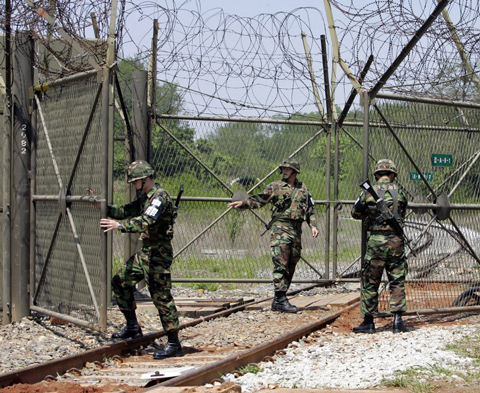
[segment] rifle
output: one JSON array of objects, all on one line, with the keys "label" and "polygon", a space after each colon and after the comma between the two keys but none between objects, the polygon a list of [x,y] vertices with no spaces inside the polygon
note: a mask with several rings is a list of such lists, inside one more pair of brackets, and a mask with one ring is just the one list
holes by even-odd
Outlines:
[{"label": "rifle", "polygon": [[172,215],[173,219],[175,219],[177,217],[178,213],[179,205],[184,189],[184,185],[182,182],[180,185],[179,191],[176,198],[174,206],[173,214]]},{"label": "rifle", "polygon": [[276,218],[272,218],[266,225],[265,223],[265,230],[259,235],[262,236],[263,236],[267,231],[271,229],[272,224],[276,221]]},{"label": "rifle", "polygon": [[377,208],[380,214],[381,219],[387,223],[396,233],[398,235],[403,238],[412,253],[416,256],[416,255],[410,245],[410,241],[406,236],[403,229],[396,218],[392,212],[388,207],[384,199],[379,197],[374,188],[370,183],[369,179],[367,179],[361,183],[360,182],[360,187],[367,192],[372,196],[376,203]]}]

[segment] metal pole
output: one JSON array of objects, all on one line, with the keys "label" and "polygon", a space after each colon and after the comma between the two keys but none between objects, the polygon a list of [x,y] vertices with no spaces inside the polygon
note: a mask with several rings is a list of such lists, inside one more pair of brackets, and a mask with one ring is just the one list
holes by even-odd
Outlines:
[{"label": "metal pole", "polygon": [[[114,87],[111,67],[115,61],[115,30],[117,11],[117,0],[112,1],[108,40],[107,39],[108,47],[106,57],[106,65],[103,69],[102,92],[102,140],[104,144],[104,160],[103,162],[105,170],[103,180],[104,196],[107,202],[101,204],[101,216],[106,218],[107,208],[107,203],[113,200],[113,183],[113,129]],[[101,279],[102,285],[100,291],[100,309],[99,326],[102,331],[106,331],[107,325],[107,309],[109,302],[111,290],[110,285],[111,270],[112,250],[112,244],[110,235],[102,233],[102,260]]]},{"label": "metal pole", "polygon": [[150,138],[149,134],[150,124],[148,113],[147,94],[148,72],[143,70],[135,70],[133,74],[133,122],[134,143],[136,155],[136,160],[144,160],[149,161],[150,157]]},{"label": "metal pole", "polygon": [[2,286],[3,324],[7,324],[11,323],[11,223],[11,159],[12,127],[12,103],[11,80],[12,82],[11,67],[12,62],[11,55],[11,26],[10,22],[11,14],[11,0],[6,0],[5,5],[5,87],[6,92],[4,103],[4,127],[5,127],[3,139],[3,170],[2,174],[3,180],[3,198],[2,202],[3,212],[3,220],[2,224],[3,234],[3,246],[2,251],[3,269]]},{"label": "metal pole", "polygon": [[[317,107],[318,113],[322,116],[323,120],[326,120],[326,116],[322,105],[320,99],[318,91],[318,87],[316,83],[312,62],[310,50],[307,42],[306,35],[303,31],[302,34],[302,39],[308,67],[312,86],[312,90],[314,95],[315,103]],[[328,94],[330,92],[325,92]],[[322,48],[323,51],[323,45]],[[324,40],[324,36],[323,37]]]},{"label": "metal pole", "polygon": [[32,99],[32,114],[31,118],[32,124],[31,160],[30,198],[30,229],[31,227],[30,236],[30,285],[29,290],[30,300],[30,308],[33,304],[33,302],[36,291],[36,232],[37,228],[36,223],[36,204],[33,198],[36,192],[37,155],[38,127],[38,117],[37,119],[38,111],[37,102]]},{"label": "metal pole", "polygon": [[[363,92],[361,97],[363,102],[364,120],[363,129],[364,127],[363,144],[363,177],[365,180],[368,176],[369,145],[369,131],[370,109],[370,97],[368,92]],[[361,245],[361,267],[364,263],[365,252],[366,254],[367,233],[365,223],[362,219]]]},{"label": "metal pole", "polygon": [[[102,136],[104,149],[103,164],[105,171],[103,175],[103,198],[108,202],[109,192],[109,173],[110,166],[108,153],[110,140],[109,136],[109,122],[110,118],[109,114],[110,92],[110,83],[111,73],[109,67],[104,67],[102,87]],[[101,314],[99,320],[99,324],[102,331],[106,331],[107,321],[106,310],[108,305],[107,284],[107,268],[109,257],[109,238],[107,233],[102,232],[101,246],[102,252],[102,268],[101,272],[102,276],[102,286],[100,294],[100,302]],[[101,204],[101,216],[106,218],[107,212],[107,202]]]},{"label": "metal pole", "polygon": [[[133,143],[136,160],[144,160],[149,162],[150,158],[150,130],[151,124],[148,111],[148,72],[143,70],[135,70],[133,74],[133,114],[132,118],[133,138]],[[129,234],[125,240],[124,253],[126,259],[140,248],[138,238],[135,234]],[[129,197],[128,201],[132,201],[135,197],[134,191],[132,187],[128,187]],[[144,287],[143,281],[137,285],[139,289]]]},{"label": "metal pole", "polygon": [[[450,100],[434,99],[430,98],[418,97],[406,95],[402,95],[386,93],[378,93],[375,97],[391,100],[396,100],[404,102],[410,102],[421,103],[454,107],[470,109],[480,109],[480,104],[475,102],[456,101]],[[448,130],[449,128],[438,127],[438,129],[444,129]],[[465,126],[461,129],[464,130]],[[423,124],[422,127],[426,127]],[[437,129],[437,127],[434,128]]]},{"label": "metal pole", "polygon": [[323,66],[324,80],[325,92],[326,96],[327,114],[328,125],[326,128],[326,169],[325,173],[326,187],[326,199],[329,203],[326,205],[325,216],[325,278],[330,279],[330,245],[331,199],[331,132],[332,110],[332,105],[329,82],[328,72],[327,53],[325,37],[323,34],[321,37],[321,43]]},{"label": "metal pole", "polygon": [[[338,127],[341,128],[355,99],[357,95],[357,90],[353,88],[342,112],[338,120]],[[374,59],[373,55],[371,55],[368,59],[364,67],[361,72],[359,80],[359,83],[362,84],[365,77]]]},{"label": "metal pole", "polygon": [[13,172],[12,187],[14,201],[12,207],[12,264],[11,279],[15,284],[12,288],[12,321],[17,321],[30,314],[30,298],[28,294],[30,260],[30,189],[31,149],[32,133],[29,110],[30,106],[29,94],[33,85],[33,69],[32,65],[33,53],[33,39],[28,33],[22,32],[17,34],[13,68],[16,72],[13,85],[14,97],[13,113],[14,117],[12,163]]},{"label": "metal pole", "polygon": [[[338,208],[339,204],[335,203],[333,209],[333,231],[332,258],[332,277],[334,280],[337,276],[338,262],[338,229],[339,225]],[[336,202],[339,198],[339,154],[340,142],[339,140],[340,128],[336,122],[333,124],[334,140],[335,147],[334,158],[334,199]]]},{"label": "metal pole", "polygon": [[135,161],[135,153],[133,141],[133,133],[128,116],[128,112],[124,101],[122,92],[117,73],[114,74],[116,90],[119,100],[119,108],[120,106],[119,114],[122,118],[125,123],[126,130],[127,134],[127,137],[124,137],[126,152],[125,157],[129,163]]},{"label": "metal pole", "polygon": [[152,123],[155,124],[156,120],[156,102],[157,98],[156,96],[157,86],[156,82],[157,72],[157,57],[158,35],[159,26],[158,23],[158,19],[154,19],[153,32],[151,53],[151,57],[149,69],[151,84],[150,82],[151,88],[149,98],[150,107],[152,119]]}]

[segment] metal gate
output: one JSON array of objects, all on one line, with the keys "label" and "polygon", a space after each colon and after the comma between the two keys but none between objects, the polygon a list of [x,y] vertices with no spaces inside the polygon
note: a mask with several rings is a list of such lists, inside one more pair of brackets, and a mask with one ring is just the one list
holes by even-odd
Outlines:
[{"label": "metal gate", "polygon": [[[271,282],[271,270],[268,235],[262,236],[270,216],[268,208],[244,212],[230,211],[225,207],[233,192],[240,189],[252,193],[259,192],[269,182],[278,178],[277,166],[283,156],[296,155],[302,163],[300,179],[308,185],[317,203],[316,210],[323,229],[318,240],[312,241],[308,227],[304,226],[303,245],[304,262],[299,264],[295,277],[295,282],[344,281],[358,280],[360,271],[361,224],[350,217],[350,208],[361,190],[358,186],[363,179],[362,167],[366,156],[371,180],[374,180],[372,168],[378,159],[386,157],[395,161],[399,169],[398,182],[409,194],[409,210],[405,228],[412,247],[407,250],[409,269],[407,292],[408,309],[412,311],[466,309],[480,304],[480,274],[477,242],[480,235],[480,221],[476,213],[480,208],[480,154],[478,150],[480,134],[480,105],[422,100],[405,97],[390,97],[379,94],[375,105],[371,107],[367,129],[362,121],[346,121],[341,129],[333,128],[332,159],[326,153],[328,135],[326,125],[263,120],[259,122],[229,121],[219,119],[163,118],[154,134],[152,162],[164,187],[174,195],[180,182],[185,183],[185,191],[176,227],[174,276],[176,281],[209,282]],[[379,306],[382,311],[388,310],[388,288],[385,280]],[[326,178],[331,179],[334,198],[328,199]],[[297,148],[288,150],[293,137]]]},{"label": "metal gate", "polygon": [[[407,305],[409,310],[419,312],[433,309],[437,312],[480,305],[480,264],[478,242],[480,235],[480,219],[478,215],[480,208],[480,106],[475,104],[434,100],[424,100],[417,98],[378,94],[368,113],[368,128],[362,131],[368,136],[364,139],[358,126],[353,132],[362,140],[367,140],[368,145],[363,147],[367,157],[370,179],[374,180],[372,169],[377,159],[390,158],[397,164],[399,172],[396,182],[408,192],[410,209],[407,214],[405,230],[411,246],[407,250],[409,272],[407,278]],[[380,308],[385,311],[389,309],[389,299],[388,286],[381,297]],[[358,260],[344,276],[358,275],[360,268]],[[360,156],[357,151],[357,161]]]},{"label": "metal gate", "polygon": [[[31,309],[88,327],[103,330],[106,326],[108,272],[106,238],[99,226],[101,215],[100,205],[105,208],[108,181],[107,173],[112,164],[105,161],[108,156],[108,132],[105,121],[108,116],[108,106],[103,102],[109,87],[101,78],[105,73],[95,71],[78,75],[36,87],[35,98],[35,140],[32,156],[32,198],[34,211],[32,219],[34,256],[31,270],[33,287]],[[92,189],[99,197],[93,197]]]}]

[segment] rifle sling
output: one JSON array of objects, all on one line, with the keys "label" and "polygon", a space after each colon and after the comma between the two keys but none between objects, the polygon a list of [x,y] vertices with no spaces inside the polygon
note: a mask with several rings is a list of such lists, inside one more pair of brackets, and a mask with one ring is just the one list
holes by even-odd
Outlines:
[{"label": "rifle sling", "polygon": [[381,190],[377,190],[377,193],[380,198],[384,199],[385,192],[389,192],[392,197],[393,201],[393,214],[396,220],[398,221],[398,190],[396,189],[390,189],[386,190],[380,189]]}]

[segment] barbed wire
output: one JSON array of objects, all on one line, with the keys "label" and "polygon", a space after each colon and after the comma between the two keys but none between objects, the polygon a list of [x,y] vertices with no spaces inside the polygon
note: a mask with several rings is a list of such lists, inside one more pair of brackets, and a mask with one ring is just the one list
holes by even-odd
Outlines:
[{"label": "barbed wire", "polygon": [[[194,10],[168,10],[159,16],[158,71],[159,80],[177,83],[183,92],[186,105],[195,114],[228,113],[231,117],[247,112],[260,116],[276,114],[290,115],[303,111],[307,105],[314,105],[311,83],[302,40],[302,32],[307,35],[315,69],[322,73],[320,41],[321,36],[326,34],[325,23],[320,10],[309,8],[300,8],[288,13],[262,14],[250,19],[226,14],[221,9],[211,10],[201,14]],[[135,44],[133,52],[146,61],[150,54],[150,49]],[[144,14],[142,23],[149,23],[153,28],[153,20],[148,21]]]},{"label": "barbed wire", "polygon": [[[158,20],[157,67],[157,82],[175,84],[183,102],[183,112],[194,115],[218,115],[267,117],[276,116],[289,117],[318,111],[302,37],[304,35],[310,51],[313,70],[322,106],[326,105],[321,43],[324,36],[328,50],[328,75],[332,75],[333,48],[325,10],[309,7],[299,7],[289,11],[246,17],[230,14],[221,9],[203,10],[200,0],[180,1],[168,0],[163,2],[122,0],[118,2],[118,15],[116,25],[116,50],[119,62],[124,61],[137,65],[139,60],[146,69],[150,60],[154,21]],[[376,58],[365,79],[364,86],[367,90],[375,85],[437,6],[437,0],[371,0],[367,3],[350,0],[331,0],[341,57],[354,74],[358,74],[371,54]],[[440,15],[383,87],[382,91],[404,94],[463,100],[478,99],[479,93],[462,61],[448,25]],[[12,31],[28,31],[40,45],[33,64],[45,79],[56,78],[91,68],[83,56],[72,54],[63,36],[25,2],[13,2],[11,23]],[[44,0],[35,3],[55,19],[56,25],[81,44],[100,64],[104,61],[110,21],[111,2],[76,0]],[[480,11],[476,0],[456,0],[450,2],[447,8],[457,34],[475,75],[480,68]],[[341,107],[353,86],[339,67],[336,73],[335,102]],[[5,27],[5,13],[1,12],[1,23]]]},{"label": "barbed wire", "polygon": [[[438,1],[434,0],[421,2],[412,0],[403,1],[375,0],[359,7],[359,2],[343,0],[331,0],[332,4],[343,15],[342,22],[335,25],[340,39],[342,57],[348,62],[354,63],[373,54],[375,58],[374,64],[365,81],[367,88],[376,83],[401,52],[438,5]],[[478,91],[472,83],[471,75],[466,71],[451,33],[444,17],[440,15],[431,26],[391,77],[384,89],[394,93],[463,100],[478,98]],[[480,39],[480,14],[477,1],[457,0],[450,2],[446,9],[452,20],[455,31],[476,74],[480,67],[480,54],[478,50]]]}]

